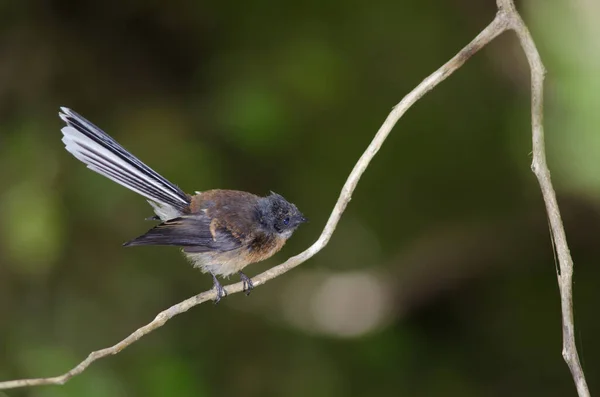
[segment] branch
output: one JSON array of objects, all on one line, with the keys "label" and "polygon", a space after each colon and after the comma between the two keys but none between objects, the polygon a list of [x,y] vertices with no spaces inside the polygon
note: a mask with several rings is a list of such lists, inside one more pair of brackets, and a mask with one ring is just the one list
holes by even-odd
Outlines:
[{"label": "branch", "polygon": [[[253,285],[257,287],[289,271],[312,257],[327,245],[362,175],[397,122],[412,105],[463,65],[469,58],[503,32],[510,29],[515,30],[530,63],[532,82],[533,171],[538,178],[546,205],[551,227],[552,237],[556,245],[560,264],[559,282],[563,315],[563,355],[571,370],[580,397],[590,397],[575,346],[572,307],[572,287],[571,283],[573,266],[566,240],[565,234],[545,158],[542,120],[543,112],[543,86],[544,68],[530,34],[514,6],[513,0],[497,0],[498,12],[494,20],[467,45],[451,59],[424,80],[395,106],[353,169],[346,181],[325,227],[317,241],[303,252],[253,278]],[[182,301],[159,313],[152,322],[138,329],[126,338],[113,346],[90,353],[87,358],[69,371],[56,377],[15,380],[0,382],[0,390],[27,386],[50,385],[61,385],[88,368],[95,361],[110,355],[115,355],[144,336],[162,326],[173,317],[187,311],[197,305],[216,298],[216,291],[209,290]],[[228,295],[242,291],[244,285],[240,282],[224,287]]]},{"label": "branch", "polygon": [[562,355],[570,370],[577,389],[579,397],[589,397],[590,394],[576,348],[573,313],[572,280],[574,265],[567,242],[564,228],[546,160],[543,123],[543,85],[545,73],[545,69],[532,37],[527,27],[515,8],[513,0],[497,0],[498,10],[506,13],[510,23],[510,28],[515,31],[529,63],[531,75],[532,148],[533,156],[531,168],[538,180],[543,196],[550,225],[551,238],[557,253],[559,264],[559,269],[557,273],[561,302],[563,330],[563,346]]}]

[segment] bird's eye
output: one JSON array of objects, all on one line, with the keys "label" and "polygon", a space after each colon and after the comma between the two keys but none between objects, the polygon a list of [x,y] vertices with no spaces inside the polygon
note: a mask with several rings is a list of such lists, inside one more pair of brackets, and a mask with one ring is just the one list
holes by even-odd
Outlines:
[{"label": "bird's eye", "polygon": [[285,226],[289,225],[290,218],[288,217],[283,220],[284,225],[287,225]]}]

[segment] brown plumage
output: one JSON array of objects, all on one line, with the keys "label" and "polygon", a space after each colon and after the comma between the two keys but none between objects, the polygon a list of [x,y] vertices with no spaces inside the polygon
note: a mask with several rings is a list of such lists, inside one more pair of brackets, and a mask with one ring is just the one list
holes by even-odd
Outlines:
[{"label": "brown plumage", "polygon": [[291,222],[303,222],[303,218],[299,219],[297,209],[276,193],[264,198],[246,192],[229,190],[210,190],[192,196],[188,212],[176,218],[169,219],[153,228],[143,235],[126,243],[125,246],[148,245],[173,245],[183,247],[183,251],[196,267],[216,275],[228,276],[240,271],[249,264],[265,260],[280,250],[291,234],[278,232],[268,223],[276,221],[276,217],[268,213],[274,203],[278,203],[277,208],[285,205],[286,209],[279,217],[283,220],[289,217]]},{"label": "brown plumage", "polygon": [[280,250],[298,226],[307,221],[294,205],[275,192],[263,198],[247,192],[231,190],[210,190],[190,196],[151,169],[121,146],[103,131],[70,109],[61,108],[60,116],[68,125],[62,129],[64,143],[67,150],[94,171],[148,198],[157,216],[162,222],[143,235],[124,244],[126,246],[151,245],[170,245],[180,247],[196,268],[212,274],[218,302],[225,292],[215,276],[228,276],[237,272],[242,279],[248,292],[252,287],[252,282],[241,270],[248,265],[269,258]]}]

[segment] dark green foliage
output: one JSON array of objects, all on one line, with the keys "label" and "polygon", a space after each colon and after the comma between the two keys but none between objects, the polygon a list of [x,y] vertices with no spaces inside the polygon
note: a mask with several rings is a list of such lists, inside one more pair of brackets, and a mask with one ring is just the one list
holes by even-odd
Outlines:
[{"label": "dark green foliage", "polygon": [[[114,344],[172,304],[211,287],[211,279],[190,267],[176,249],[165,247],[122,248],[122,243],[147,230],[151,208],[138,196],[87,169],[62,148],[58,106],[68,106],[92,120],[150,166],[189,193],[215,188],[246,190],[263,196],[275,190],[296,204],[312,222],[298,230],[283,251],[267,262],[244,269],[251,276],[308,247],[318,236],[352,167],[391,109],[407,92],[453,55],[493,18],[495,2],[441,1],[293,2],[26,1],[0,3],[0,362],[0,379],[57,375],[71,368],[91,351]],[[561,356],[561,319],[553,255],[539,189],[530,168],[529,74],[513,36],[502,37],[407,112],[363,177],[329,246],[306,264],[252,292],[226,297],[220,305],[205,304],[179,317],[116,356],[102,360],[64,386],[8,391],[9,397],[182,396],[562,396],[575,395],[575,388]],[[555,1],[533,2],[544,12],[524,12],[549,70],[546,126],[550,162],[575,263],[575,313],[582,360],[591,391],[600,390],[600,320],[597,314],[600,246],[598,211],[598,97],[597,50],[579,54],[569,40],[597,45],[599,34],[576,28],[583,23]]]}]

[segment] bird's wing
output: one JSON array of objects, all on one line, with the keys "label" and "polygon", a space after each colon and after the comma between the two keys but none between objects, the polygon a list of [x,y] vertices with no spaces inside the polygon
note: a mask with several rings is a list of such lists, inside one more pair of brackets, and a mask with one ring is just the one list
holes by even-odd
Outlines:
[{"label": "bird's wing", "polygon": [[186,252],[230,251],[242,247],[241,240],[213,219],[202,215],[190,215],[180,217],[166,221],[156,226],[143,235],[124,244],[126,246],[151,245],[165,245],[185,247]]}]

